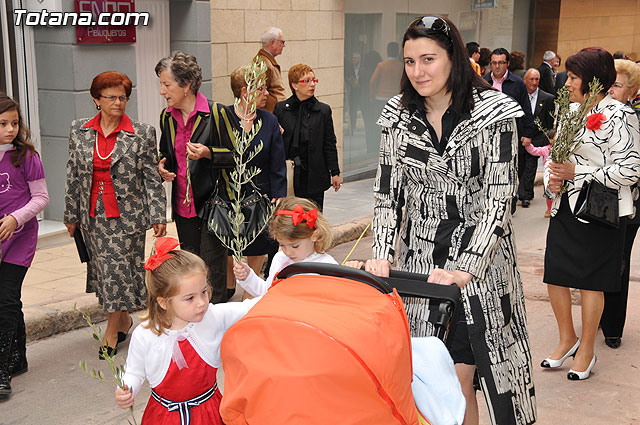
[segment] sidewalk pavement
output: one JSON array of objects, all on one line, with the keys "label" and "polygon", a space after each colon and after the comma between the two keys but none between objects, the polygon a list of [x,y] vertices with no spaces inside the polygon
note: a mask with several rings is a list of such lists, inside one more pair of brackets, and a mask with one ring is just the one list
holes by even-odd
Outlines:
[{"label": "sidewalk pavement", "polygon": [[[26,276],[22,291],[23,308],[29,341],[37,340],[81,327],[86,325],[80,314],[74,311],[74,304],[81,310],[89,309],[93,320],[98,321],[105,317],[95,295],[85,293],[86,265],[80,263],[73,239],[69,237],[66,244],[37,250],[34,260]],[[344,184],[339,192],[328,191],[325,198],[325,215],[333,226],[335,245],[357,239],[370,221],[373,201],[372,179]],[[145,252],[150,253],[153,241],[152,232],[148,231]],[[178,237],[174,223],[169,223],[168,228],[168,236]]]},{"label": "sidewalk pavement", "polygon": [[[640,424],[640,325],[640,284],[640,249],[633,253],[627,324],[621,348],[613,350],[604,345],[601,333],[597,336],[596,349],[598,360],[591,377],[586,381],[576,382],[565,379],[571,359],[559,370],[544,370],[539,367],[539,362],[551,352],[557,341],[557,328],[542,279],[544,251],[548,219],[542,217],[546,207],[540,187],[536,187],[536,197],[528,209],[518,208],[513,220],[515,230],[519,265],[525,293],[538,411],[538,424]],[[81,308],[89,308],[96,319],[103,317],[94,294],[85,294],[85,266],[79,262],[75,248],[70,238],[70,244],[39,250],[25,280],[22,297],[30,342],[42,338],[83,326],[83,320],[72,310],[75,303]],[[341,263],[353,246],[354,242],[370,221],[373,202],[372,179],[344,184],[339,192],[327,191],[325,199],[325,215],[334,227],[334,235],[338,244],[329,252]],[[364,260],[371,257],[371,230],[360,242],[350,258]],[[576,292],[573,311],[576,328],[580,333],[580,309]],[[484,404],[480,399],[481,424],[489,424]],[[169,235],[176,236],[175,226],[169,225]],[[147,235],[148,253],[152,237]]]}]

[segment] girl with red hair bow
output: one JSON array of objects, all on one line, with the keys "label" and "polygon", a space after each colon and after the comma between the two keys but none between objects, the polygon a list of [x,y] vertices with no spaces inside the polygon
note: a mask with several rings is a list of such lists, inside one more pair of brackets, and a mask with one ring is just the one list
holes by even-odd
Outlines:
[{"label": "girl with red hair bow", "polygon": [[209,269],[201,258],[190,252],[177,249],[180,244],[175,238],[163,237],[156,241],[155,252],[145,263],[149,310],[133,333],[129,347],[123,380],[126,387],[115,390],[115,399],[119,407],[125,409],[131,407],[144,381],[148,381],[153,390],[142,419],[142,424],[174,424],[178,425],[223,424],[219,411],[222,396],[216,381],[217,369],[221,367],[220,344],[225,331],[245,314],[258,300],[253,300],[237,303],[210,304],[211,290],[208,273]]},{"label": "girl with red hair bow", "polygon": [[293,197],[289,197],[284,199],[279,203],[275,213],[269,224],[269,234],[278,242],[280,249],[274,258],[266,281],[262,279],[244,262],[235,262],[233,270],[236,278],[245,291],[252,296],[260,296],[265,294],[279,271],[291,264],[299,262],[317,262],[337,264],[336,260],[326,252],[331,247],[332,237],[330,225],[314,203],[308,199]]}]

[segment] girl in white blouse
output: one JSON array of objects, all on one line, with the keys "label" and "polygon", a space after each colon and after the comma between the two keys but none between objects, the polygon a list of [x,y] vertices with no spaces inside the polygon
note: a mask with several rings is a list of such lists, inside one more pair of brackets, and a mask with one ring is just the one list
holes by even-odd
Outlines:
[{"label": "girl in white blouse", "polygon": [[208,269],[202,259],[188,251],[176,250],[179,242],[172,238],[159,238],[155,247],[156,254],[152,255],[145,264],[149,311],[144,320],[132,333],[123,380],[125,384],[124,389],[118,388],[115,393],[116,402],[123,410],[132,406],[145,378],[153,390],[142,419],[142,424],[160,423],[167,424],[222,424],[219,409],[221,394],[217,386],[216,377],[217,369],[221,366],[220,345],[224,332],[247,312],[258,300],[250,300],[240,303],[210,304],[211,290],[207,275]]},{"label": "girl in white blouse", "polygon": [[236,262],[233,270],[238,282],[250,296],[263,296],[270,287],[277,273],[288,265],[299,262],[316,262],[337,264],[336,260],[329,254],[325,252],[331,247],[332,233],[328,222],[313,202],[307,199],[294,197],[288,197],[281,201],[269,225],[269,234],[280,244],[280,251],[275,255],[266,281],[262,279],[244,262]]}]

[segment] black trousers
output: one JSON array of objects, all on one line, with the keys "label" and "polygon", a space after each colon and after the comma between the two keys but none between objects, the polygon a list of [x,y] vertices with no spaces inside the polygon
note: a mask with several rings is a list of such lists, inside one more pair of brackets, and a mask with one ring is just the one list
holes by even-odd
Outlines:
[{"label": "black trousers", "polygon": [[319,211],[322,212],[323,208],[324,196],[324,192],[316,193],[306,193],[302,191],[296,190],[295,196],[308,199],[315,203],[317,206]]},{"label": "black trousers", "polygon": [[304,170],[296,174],[294,178],[294,191],[296,197],[305,198],[310,200],[316,204],[321,213],[323,209],[324,195],[324,191],[320,192],[310,192],[307,190],[308,186],[308,182],[312,177],[310,176],[308,171]]},{"label": "black trousers", "polygon": [[0,329],[10,329],[15,331],[17,328],[24,329],[24,316],[22,311],[21,292],[23,282],[28,269],[27,267],[5,262],[0,262]]},{"label": "black trousers", "polygon": [[633,243],[639,228],[640,224],[636,223],[628,223],[626,229],[623,256],[622,272],[620,277],[621,283],[621,288],[619,292],[604,292],[605,302],[600,324],[605,337],[622,337],[626,318],[629,284],[631,254]]},{"label": "black trousers", "polygon": [[534,183],[538,162],[538,157],[529,154],[520,143],[519,147],[518,158],[518,176],[519,180],[518,191],[518,200],[532,200],[534,196]]},{"label": "black trousers", "polygon": [[196,254],[202,258],[209,269],[209,278],[212,288],[211,303],[222,303],[227,301],[226,278],[227,258],[228,250],[216,236],[209,234],[200,217],[186,218],[176,215],[174,216],[179,239],[182,244],[181,249],[187,250]]}]

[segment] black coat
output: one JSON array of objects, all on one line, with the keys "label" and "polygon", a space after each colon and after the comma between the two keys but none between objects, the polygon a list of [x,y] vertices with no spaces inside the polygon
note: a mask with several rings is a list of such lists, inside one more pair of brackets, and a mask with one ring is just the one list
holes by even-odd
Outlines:
[{"label": "black coat", "polygon": [[[502,92],[513,98],[520,106],[524,112],[524,116],[517,119],[518,135],[521,137],[527,137],[532,138],[535,132],[536,128],[533,117],[527,90],[523,80],[519,77],[510,72],[508,72],[506,77],[502,84]],[[490,72],[482,77],[491,85],[493,85],[491,74]]]},{"label": "black coat", "polygon": [[556,97],[558,92],[564,86],[568,78],[568,76],[567,71],[561,71],[563,72],[559,72],[556,76],[555,93]]},{"label": "black coat", "polygon": [[[552,115],[555,111],[554,96],[540,89],[538,92],[536,107],[533,115],[540,120],[541,124],[544,129],[549,130],[553,128],[554,120]],[[548,145],[548,140],[536,125],[536,130],[532,140],[532,144],[537,147]]]},{"label": "black coat", "polygon": [[[195,210],[199,217],[203,217],[205,204],[213,192],[219,171],[218,166],[222,164],[227,165],[233,165],[233,158],[231,153],[232,147],[227,136],[222,116],[220,116],[220,123],[222,138],[218,133],[212,113],[196,112],[196,123],[190,141],[208,146],[211,152],[211,160],[207,158],[189,161],[189,170]],[[165,167],[170,172],[177,173],[177,162],[174,149],[176,121],[165,109],[161,112],[160,123],[161,132],[159,147],[160,159],[166,158]],[[172,200],[174,199],[177,184],[173,184]],[[210,112],[214,103],[209,100]],[[225,106],[216,105],[219,111]]]},{"label": "black coat", "polygon": [[[269,112],[263,109],[257,109],[254,124],[261,119],[262,124],[260,129],[251,142],[250,147],[247,152],[252,152],[259,143],[262,143],[262,148],[258,154],[252,159],[248,166],[257,168],[261,170],[257,175],[255,175],[252,181],[261,193],[271,198],[285,198],[287,193],[286,166],[283,140],[276,117]],[[227,107],[228,116],[234,129],[241,131],[239,120],[234,111],[233,104]]]},{"label": "black coat", "polygon": [[[331,187],[331,176],[339,174],[339,168],[335,133],[332,118],[332,112],[330,106],[315,99],[304,119],[308,121],[309,134],[308,155],[307,161],[308,167],[307,179],[308,183],[308,193],[321,193]],[[280,124],[284,130],[284,143],[287,159],[295,159],[289,157],[290,147],[292,143],[298,115],[298,107],[300,103],[294,95],[284,101],[277,103],[274,112]]]},{"label": "black coat", "polygon": [[538,70],[540,74],[540,79],[539,88],[544,91],[548,93],[554,93],[555,89],[554,79],[553,75],[553,71],[551,67],[546,63],[544,62],[539,65]]}]

